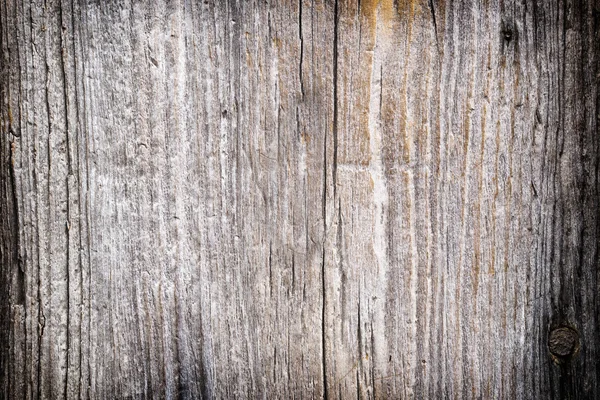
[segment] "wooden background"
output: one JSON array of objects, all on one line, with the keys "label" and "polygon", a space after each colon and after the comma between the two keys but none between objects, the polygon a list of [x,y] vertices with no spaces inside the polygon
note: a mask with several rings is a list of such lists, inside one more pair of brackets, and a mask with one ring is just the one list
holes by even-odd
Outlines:
[{"label": "wooden background", "polygon": [[[0,13],[1,46],[0,223],[0,398],[169,398],[586,399],[600,399],[600,175],[600,3],[596,0],[357,0],[229,1],[1,0]],[[556,339],[552,351],[548,341],[553,329],[562,328]]]}]

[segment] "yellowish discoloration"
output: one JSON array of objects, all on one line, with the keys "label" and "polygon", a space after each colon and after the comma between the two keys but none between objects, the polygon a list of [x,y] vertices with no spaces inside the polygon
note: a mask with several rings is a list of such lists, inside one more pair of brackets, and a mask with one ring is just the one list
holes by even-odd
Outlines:
[{"label": "yellowish discoloration", "polygon": [[392,23],[397,17],[397,11],[394,6],[394,0],[381,0],[379,16],[384,28],[385,28],[384,32],[389,31],[392,27]]},{"label": "yellowish discoloration", "polygon": [[[364,73],[361,75],[359,84],[360,92],[367,92],[366,95],[362,95],[362,93],[356,97],[357,104],[356,105],[360,113],[358,117],[359,130],[358,135],[359,135],[358,140],[360,144],[360,155],[357,161],[361,165],[367,166],[370,161],[370,148],[369,143],[370,137],[369,124],[370,102],[369,100],[371,95],[370,91],[373,90],[370,85],[371,72],[374,66],[373,63],[373,52],[367,52],[360,55],[366,57],[365,64],[369,66],[364,69]],[[362,88],[369,88],[368,92]]]},{"label": "yellowish discoloration", "polygon": [[[408,98],[408,68],[405,68],[403,81],[404,91],[404,95],[401,100],[402,104],[402,114],[404,121],[404,128],[401,130],[404,134],[404,141],[405,143],[403,156],[406,163],[410,163],[412,156],[411,152],[412,142],[412,121],[408,121],[408,106],[407,102]],[[399,12],[408,13],[407,30],[406,55],[407,59],[410,60],[412,41],[412,36],[414,13],[414,5],[413,1],[403,1],[404,5],[398,7]]]},{"label": "yellowish discoloration", "polygon": [[14,140],[11,144],[11,163],[12,167],[15,167],[15,159],[16,147],[16,143]]},{"label": "yellowish discoloration", "polygon": [[[427,6],[426,0],[397,0],[397,12],[400,16],[405,17],[412,18],[414,16],[414,12],[417,6],[423,5]],[[394,1],[389,1],[392,3]]]},{"label": "yellowish discoloration", "polygon": [[306,144],[310,144],[311,140],[311,139],[310,135],[309,135],[304,131],[300,133],[300,135],[302,142]]},{"label": "yellowish discoloration", "polygon": [[[340,98],[338,102],[339,120],[340,149],[337,160],[342,164],[368,166],[371,160],[370,139],[371,134],[369,124],[371,102],[372,96],[379,96],[377,89],[372,85],[376,40],[377,40],[379,0],[361,1],[359,9],[357,2],[349,2],[340,7],[339,31],[341,48],[339,50],[339,66],[338,87]],[[351,43],[345,44],[351,37]]]},{"label": "yellowish discoloration", "polygon": [[[368,99],[372,97],[371,79],[373,75],[375,52],[385,48],[401,24],[408,24],[407,28],[408,38],[405,38],[405,49],[410,55],[411,38],[413,27],[413,21],[416,11],[428,6],[426,2],[412,0],[397,2],[393,0],[363,0],[360,4],[359,14],[361,31],[361,49],[359,63],[361,67],[358,73],[346,80],[340,80],[351,91],[343,93],[347,99],[346,105],[341,106],[341,115],[350,117],[354,122],[341,122],[342,129],[355,144],[354,156],[342,150],[340,154],[340,162],[368,165],[370,161],[368,144],[370,136],[369,127],[370,102]],[[393,96],[387,96],[383,92],[384,99],[381,112],[381,125],[384,131],[391,132],[398,132],[402,137],[399,148],[401,152],[401,163],[409,163],[413,157],[411,153],[413,146],[412,142],[417,132],[413,132],[414,128],[420,131],[421,126],[418,122],[412,121],[407,112],[408,107],[407,100],[408,76],[404,75],[404,95],[397,99]],[[352,61],[352,52],[346,48],[343,52],[342,62]],[[341,6],[345,13],[351,14],[355,8],[355,3]],[[342,18],[340,23],[347,29],[352,29],[354,24]]]},{"label": "yellowish discoloration", "polygon": [[360,11],[362,16],[367,19],[370,25],[375,26],[376,22],[377,14],[377,9],[379,5],[380,0],[361,0],[361,6]]},{"label": "yellowish discoloration", "polygon": [[13,125],[13,116],[12,111],[10,107],[10,105],[7,110],[8,117],[9,127],[12,127]]},{"label": "yellowish discoloration", "polygon": [[394,4],[394,0],[367,0],[361,2],[361,16],[366,19],[371,35],[374,36],[377,29],[377,24],[379,20],[382,24],[386,31],[391,29],[393,20],[397,19],[400,8],[396,9]]},{"label": "yellowish discoloration", "polygon": [[248,68],[251,68],[252,66],[253,60],[251,54],[247,49],[246,51],[246,61]]}]

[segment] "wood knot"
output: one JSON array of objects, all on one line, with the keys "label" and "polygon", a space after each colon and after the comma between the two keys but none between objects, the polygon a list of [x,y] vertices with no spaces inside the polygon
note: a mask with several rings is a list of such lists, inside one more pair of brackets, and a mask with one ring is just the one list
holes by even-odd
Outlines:
[{"label": "wood knot", "polygon": [[549,350],[557,362],[565,361],[575,354],[579,348],[579,335],[577,331],[569,327],[559,327],[551,331],[549,335],[548,342]]},{"label": "wood knot", "polygon": [[518,30],[516,25],[512,19],[503,19],[501,22],[500,31],[503,43],[508,44],[512,42],[517,40],[518,36]]}]

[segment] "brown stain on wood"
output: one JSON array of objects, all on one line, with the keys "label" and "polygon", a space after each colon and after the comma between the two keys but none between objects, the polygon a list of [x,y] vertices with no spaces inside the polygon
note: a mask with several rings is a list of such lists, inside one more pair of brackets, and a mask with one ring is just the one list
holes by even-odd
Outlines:
[{"label": "brown stain on wood", "polygon": [[380,19],[387,31],[393,28],[393,23],[400,20],[409,22],[414,19],[415,9],[426,6],[426,1],[422,0],[361,0],[360,12],[362,17],[365,18],[373,33],[375,32],[378,17]]},{"label": "brown stain on wood", "polygon": [[376,27],[377,17],[377,12],[379,5],[380,0],[365,0],[361,2],[360,9],[360,13],[363,19],[366,20],[367,24],[371,31],[371,34],[374,35]]},{"label": "brown stain on wood", "polygon": [[9,124],[9,128],[12,128],[14,123],[13,118],[12,110],[10,106],[7,107],[8,120]]}]

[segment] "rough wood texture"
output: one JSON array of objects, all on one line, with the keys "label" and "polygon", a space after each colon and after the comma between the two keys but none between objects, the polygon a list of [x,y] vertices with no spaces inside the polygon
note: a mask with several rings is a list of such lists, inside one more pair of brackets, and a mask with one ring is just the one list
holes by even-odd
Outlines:
[{"label": "rough wood texture", "polygon": [[156,398],[599,399],[600,393],[599,241],[600,237],[600,90],[600,4],[595,0],[412,0],[265,1],[1,0],[0,272],[0,398]]}]

